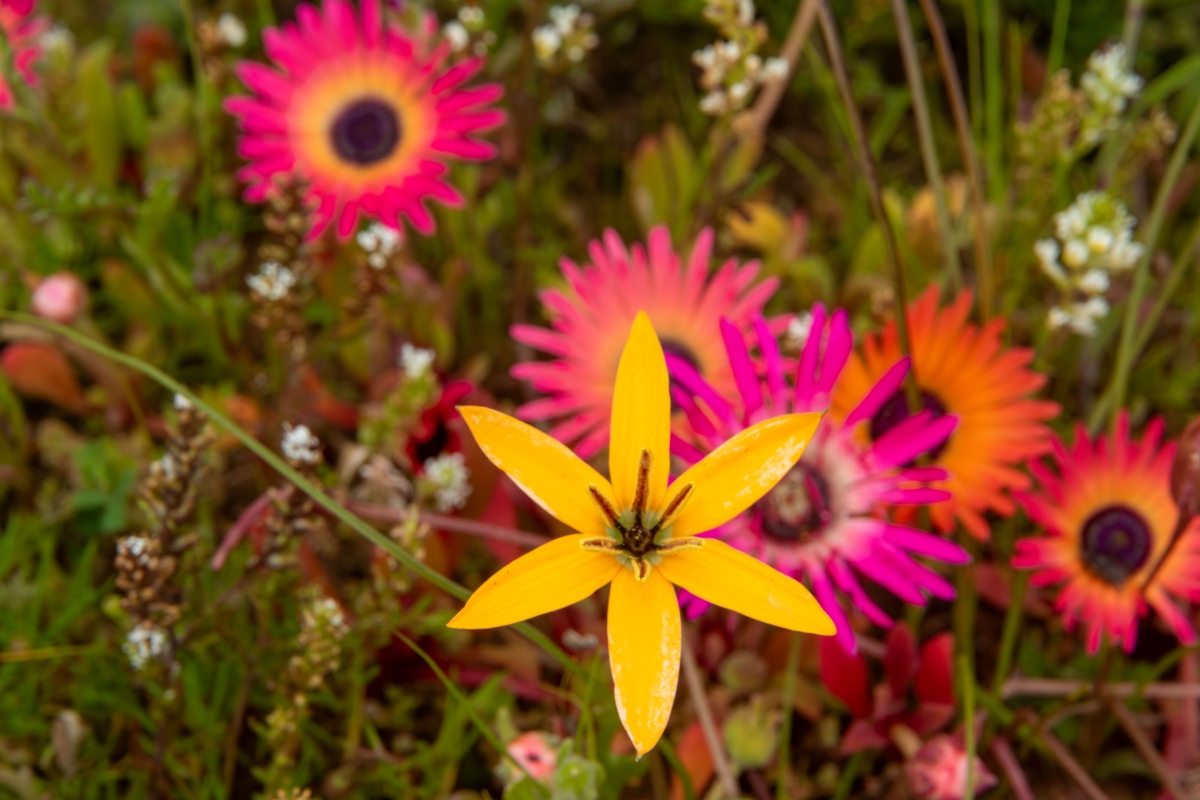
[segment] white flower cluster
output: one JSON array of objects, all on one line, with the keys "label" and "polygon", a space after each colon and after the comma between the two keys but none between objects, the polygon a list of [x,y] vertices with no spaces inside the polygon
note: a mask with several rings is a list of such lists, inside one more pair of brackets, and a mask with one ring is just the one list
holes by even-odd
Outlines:
[{"label": "white flower cluster", "polygon": [[706,93],[699,103],[703,113],[718,116],[745,108],[755,90],[766,83],[787,78],[790,67],[785,59],[777,57],[762,58],[755,50],[766,37],[765,30],[755,19],[755,7],[752,0],[709,0],[705,13],[706,18],[717,25],[726,40],[709,45],[693,54],[693,62],[703,71],[699,82]]},{"label": "white flower cluster", "polygon": [[497,39],[495,32],[486,29],[486,17],[482,8],[472,5],[464,5],[458,12],[456,19],[446,23],[443,29],[443,35],[449,44],[452,52],[461,53],[470,48],[475,55],[481,56],[486,54],[490,46],[494,45]]},{"label": "white flower cluster", "polygon": [[119,540],[117,545],[119,555],[124,556],[143,567],[149,567],[151,563],[150,555],[151,543],[150,539],[144,536],[130,535]]},{"label": "white flower cluster", "polygon": [[416,347],[408,343],[404,343],[401,349],[400,364],[405,376],[409,380],[420,380],[428,374],[435,358],[435,350]]},{"label": "white flower cluster", "polygon": [[318,597],[302,611],[302,624],[305,629],[324,629],[333,633],[339,638],[348,631],[348,626],[343,612],[340,605],[333,599],[326,597]]},{"label": "white flower cluster", "polygon": [[440,454],[426,460],[423,466],[425,477],[435,487],[434,498],[438,512],[444,513],[460,508],[465,504],[472,490],[469,480],[469,471],[465,465],[463,453]]},{"label": "white flower cluster", "polygon": [[220,15],[216,22],[215,28],[216,32],[224,43],[233,48],[240,48],[247,42],[247,31],[243,22],[233,14],[227,12]]},{"label": "white flower cluster", "polygon": [[1145,82],[1141,77],[1132,72],[1127,62],[1127,52],[1123,44],[1118,43],[1092,54],[1088,61],[1088,67],[1079,82],[1089,107],[1082,120],[1080,135],[1084,143],[1089,146],[1095,144],[1104,136],[1116,127],[1119,116],[1125,112],[1129,102],[1139,94]]},{"label": "white flower cluster", "polygon": [[535,53],[540,63],[544,65],[559,63],[564,59],[569,63],[580,63],[589,51],[595,48],[600,41],[594,30],[594,19],[591,14],[582,12],[577,4],[572,3],[567,5],[552,5],[548,12],[550,22],[536,28],[531,35]]},{"label": "white flower cluster", "polygon": [[286,458],[297,463],[313,465],[319,463],[321,456],[320,441],[307,426],[303,425],[292,427],[285,423],[285,431],[281,443],[282,452]]},{"label": "white flower cluster", "polygon": [[251,290],[259,299],[274,302],[283,299],[297,283],[297,277],[292,270],[276,262],[271,261],[261,264],[257,273],[246,278],[247,283]]},{"label": "white flower cluster", "polygon": [[1096,320],[1108,315],[1109,307],[1105,295],[1109,287],[1111,274],[1125,272],[1133,268],[1144,255],[1144,246],[1131,238],[1137,220],[1129,214],[1125,206],[1103,192],[1089,191],[1079,195],[1071,206],[1054,216],[1055,236],[1039,240],[1034,247],[1040,268],[1063,292],[1063,301],[1049,312],[1049,323],[1054,329],[1066,327],[1081,335],[1092,336],[1096,331]]},{"label": "white flower cluster", "polygon": [[403,245],[404,237],[402,232],[378,222],[374,222],[365,230],[357,234],[356,241],[361,248],[367,253],[368,264],[374,269],[381,270],[387,265],[388,261],[399,249]]},{"label": "white flower cluster", "polygon": [[169,651],[169,643],[166,631],[148,621],[144,621],[128,632],[122,649],[128,658],[131,666],[136,671],[141,671],[153,659],[161,658],[167,655]]}]

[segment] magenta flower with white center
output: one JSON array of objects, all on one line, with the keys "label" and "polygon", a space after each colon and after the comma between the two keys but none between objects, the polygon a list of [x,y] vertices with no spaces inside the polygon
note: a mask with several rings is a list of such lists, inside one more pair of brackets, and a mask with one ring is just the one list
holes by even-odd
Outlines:
[{"label": "magenta flower with white center", "polygon": [[[894,621],[864,591],[861,578],[869,579],[911,605],[925,605],[928,596],[949,600],[956,594],[950,583],[915,557],[924,557],[953,565],[971,561],[965,550],[940,536],[890,521],[888,506],[923,505],[948,500],[949,492],[932,485],[949,477],[945,469],[917,466],[912,462],[926,454],[935,455],[957,425],[957,418],[923,412],[907,419],[873,442],[855,434],[860,423],[868,422],[903,383],[910,366],[907,357],[894,364],[840,425],[826,416],[802,459],[769,493],[738,518],[705,535],[718,538],[799,579],[807,579],[821,605],[837,624],[837,639],[848,652],[856,652],[855,636],[838,599],[843,595],[871,621],[887,629]],[[740,431],[767,418],[790,413],[824,410],[854,344],[845,311],[840,309],[829,318],[822,304],[813,308],[811,330],[789,380],[776,339],[762,318],[754,319],[758,359],[736,327],[722,319],[721,334],[741,401],[739,409],[708,384],[686,360],[667,353],[675,401],[687,416],[696,438],[695,444],[673,436],[672,453],[692,464]],[[695,596],[686,600],[690,617],[702,613],[709,605]]]}]

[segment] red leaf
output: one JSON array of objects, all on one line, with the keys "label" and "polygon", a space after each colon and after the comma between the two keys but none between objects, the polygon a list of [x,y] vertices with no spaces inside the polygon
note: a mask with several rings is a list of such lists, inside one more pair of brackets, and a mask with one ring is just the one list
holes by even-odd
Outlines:
[{"label": "red leaf", "polygon": [[915,681],[916,694],[922,703],[931,703],[955,706],[953,667],[954,637],[947,631],[928,640],[922,648],[920,664]]},{"label": "red leaf", "polygon": [[[703,795],[714,774],[714,767],[711,754],[704,736],[703,730],[699,722],[693,722],[684,732],[677,745],[677,754],[689,777],[695,794],[699,797]],[[684,800],[685,794],[682,782],[676,774],[672,776],[670,800]]]},{"label": "red leaf", "polygon": [[915,636],[905,623],[898,623],[888,634],[886,641],[886,649],[883,661],[886,678],[893,698],[901,701],[905,698],[907,689],[918,669],[917,658],[917,644]]},{"label": "red leaf", "polygon": [[9,345],[0,356],[0,365],[15,390],[25,396],[48,401],[77,414],[87,413],[88,406],[74,372],[65,355],[53,345],[35,342],[20,342]]},{"label": "red leaf", "polygon": [[867,664],[861,655],[849,655],[833,637],[821,637],[820,666],[821,679],[830,692],[845,704],[857,718],[864,719],[871,714],[868,679]]}]

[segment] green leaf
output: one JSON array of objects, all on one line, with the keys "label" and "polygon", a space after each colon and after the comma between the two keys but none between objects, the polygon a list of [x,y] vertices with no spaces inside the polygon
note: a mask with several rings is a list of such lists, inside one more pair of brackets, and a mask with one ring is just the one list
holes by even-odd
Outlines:
[{"label": "green leaf", "polygon": [[91,45],[80,55],[78,63],[78,87],[86,118],[87,135],[85,139],[89,165],[89,172],[92,183],[101,188],[114,188],[120,163],[121,140],[116,99],[109,75],[109,67],[112,57],[112,44],[104,39]]}]

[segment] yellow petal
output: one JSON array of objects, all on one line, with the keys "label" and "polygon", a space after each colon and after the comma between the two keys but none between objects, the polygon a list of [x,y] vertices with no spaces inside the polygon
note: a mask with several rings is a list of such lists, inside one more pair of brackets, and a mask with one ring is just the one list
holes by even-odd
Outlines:
[{"label": "yellow petal", "polygon": [[639,462],[643,448],[651,453],[651,463],[648,508],[659,508],[666,491],[669,470],[670,414],[669,378],[661,345],[645,312],[639,312],[633,324],[618,367],[613,398],[609,452],[610,474],[619,509],[630,507],[636,493]]},{"label": "yellow petal", "polygon": [[599,509],[589,495],[588,487],[593,484],[610,503],[613,499],[609,482],[562,443],[526,423],[495,410],[482,407],[462,406],[457,409],[466,421],[481,449],[494,464],[509,475],[527,495],[553,516],[577,531],[594,536],[603,535],[605,523]]},{"label": "yellow petal", "polygon": [[611,581],[619,572],[630,573],[610,554],[583,551],[579,543],[590,537],[580,534],[554,539],[510,563],[497,572],[470,597],[464,607],[447,625],[452,628],[471,629],[492,628],[511,624],[565,607],[585,598]]},{"label": "yellow petal", "polygon": [[622,567],[611,585],[608,618],[608,636],[610,663],[615,686],[615,699],[620,718],[640,757],[655,746],[667,725],[677,688],[680,661],[681,625],[679,608],[674,587],[654,568],[646,580],[639,583],[631,570]]},{"label": "yellow petal", "polygon": [[703,539],[703,548],[683,550],[665,556],[656,570],[667,580],[712,603],[764,622],[789,630],[832,636],[836,631],[835,625],[808,590],[796,580],[719,540]]},{"label": "yellow petal", "polygon": [[676,517],[673,526],[673,536],[688,536],[711,530],[726,522],[749,507],[769,491],[796,463],[811,439],[821,419],[820,412],[779,416],[764,421],[737,434],[690,468],[674,482],[673,487],[683,487],[694,483],[692,495]]}]

